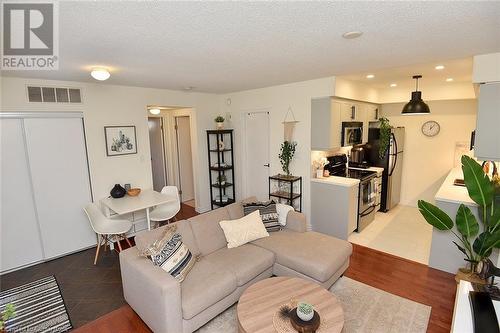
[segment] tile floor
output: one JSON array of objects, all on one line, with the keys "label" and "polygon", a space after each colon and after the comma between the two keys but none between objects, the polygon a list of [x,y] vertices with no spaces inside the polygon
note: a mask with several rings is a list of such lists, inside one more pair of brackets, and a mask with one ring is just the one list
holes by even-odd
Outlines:
[{"label": "tile floor", "polygon": [[424,264],[428,265],[431,245],[432,233],[432,228],[423,218],[416,207],[399,205],[387,213],[377,213],[374,221],[365,229],[360,233],[355,232],[348,237],[350,242],[371,248],[401,257]]}]

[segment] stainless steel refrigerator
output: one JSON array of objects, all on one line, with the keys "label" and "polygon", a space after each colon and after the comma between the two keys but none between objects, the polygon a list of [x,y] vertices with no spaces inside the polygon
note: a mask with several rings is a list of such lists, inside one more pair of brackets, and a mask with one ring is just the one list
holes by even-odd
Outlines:
[{"label": "stainless steel refrigerator", "polygon": [[403,160],[404,158],[404,139],[405,131],[404,127],[399,127],[391,129],[391,138],[389,147],[387,149],[384,157],[380,158],[379,153],[380,139],[380,130],[373,122],[369,128],[368,143],[366,146],[367,152],[366,159],[369,165],[385,168],[382,175],[382,193],[380,211],[386,212],[396,206],[400,201]]}]

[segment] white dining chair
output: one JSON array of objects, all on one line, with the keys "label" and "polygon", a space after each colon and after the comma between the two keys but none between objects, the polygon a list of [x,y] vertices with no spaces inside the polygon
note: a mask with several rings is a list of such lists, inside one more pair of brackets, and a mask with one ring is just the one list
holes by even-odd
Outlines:
[{"label": "white dining chair", "polygon": [[105,217],[98,205],[94,203],[92,203],[84,207],[84,210],[88,218],[92,228],[97,235],[98,239],[94,265],[96,265],[101,245],[105,245],[105,251],[108,242],[113,242],[113,238],[117,243],[118,247],[121,252],[122,248],[119,239],[125,239],[129,246],[133,246],[125,235],[132,227],[132,222],[122,219],[114,219]]},{"label": "white dining chair", "polygon": [[150,213],[150,220],[157,222],[169,220],[173,218],[180,210],[180,200],[178,188],[175,186],[164,186],[161,191],[162,194],[165,194],[170,196],[175,197],[176,201],[156,206]]}]

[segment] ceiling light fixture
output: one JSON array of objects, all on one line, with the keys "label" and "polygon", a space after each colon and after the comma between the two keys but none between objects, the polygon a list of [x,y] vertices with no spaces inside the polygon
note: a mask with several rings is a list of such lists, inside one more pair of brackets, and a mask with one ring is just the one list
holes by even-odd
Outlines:
[{"label": "ceiling light fixture", "polygon": [[452,78],[448,78],[447,77],[446,82],[452,82],[455,80]]},{"label": "ceiling light fixture", "polygon": [[397,87],[397,84],[396,83],[392,83],[391,82],[390,87]]},{"label": "ceiling light fixture", "polygon": [[402,115],[409,115],[428,114],[431,112],[427,104],[422,100],[421,95],[421,91],[418,91],[418,81],[423,75],[416,75],[412,78],[416,80],[416,89],[411,95],[411,99],[404,107],[402,111]]},{"label": "ceiling light fixture", "polygon": [[348,31],[350,32],[344,32],[346,33],[342,34],[342,37],[346,39],[354,39],[359,37],[364,33],[360,31]]},{"label": "ceiling light fixture", "polygon": [[157,115],[161,113],[161,110],[158,108],[153,108],[149,109],[149,112],[154,115]]},{"label": "ceiling light fixture", "polygon": [[370,79],[372,79],[376,76],[373,74],[369,74],[365,76],[367,77],[365,78]]},{"label": "ceiling light fixture", "polygon": [[101,81],[107,80],[110,76],[110,75],[109,71],[105,68],[92,68],[91,75],[94,79]]},{"label": "ceiling light fixture", "polygon": [[438,70],[442,70],[446,67],[443,65],[438,65],[434,67],[436,68],[434,69]]}]

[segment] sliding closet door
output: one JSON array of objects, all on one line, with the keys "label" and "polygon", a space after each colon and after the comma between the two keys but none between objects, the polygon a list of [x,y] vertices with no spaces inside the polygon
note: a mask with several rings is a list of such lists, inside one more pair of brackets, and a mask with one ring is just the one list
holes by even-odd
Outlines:
[{"label": "sliding closet door", "polygon": [[1,191],[0,208],[1,212],[0,237],[1,242],[0,247],[1,255],[0,271],[4,271],[43,260],[43,255],[32,192],[29,169],[27,160],[21,119],[0,119],[1,143],[0,147],[1,159],[1,171],[0,175]]},{"label": "sliding closet door", "polygon": [[45,257],[48,259],[88,247],[96,244],[96,237],[91,228],[82,207],[91,202],[91,198],[88,169],[82,119],[78,118],[32,118],[24,120],[27,148],[35,198]]}]

